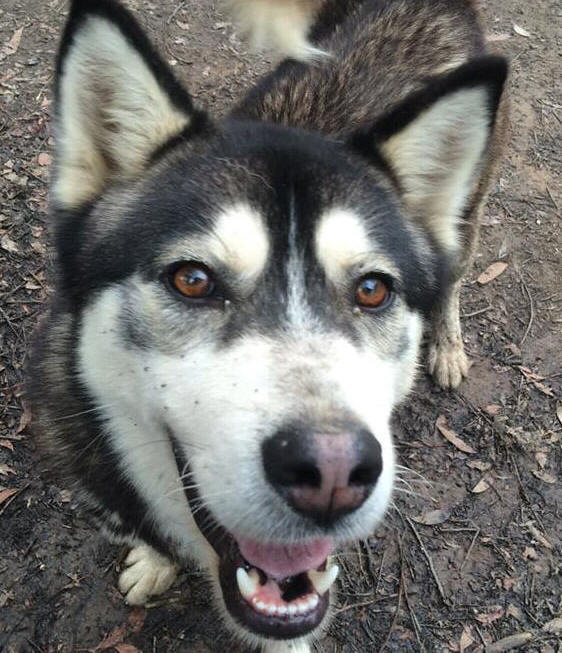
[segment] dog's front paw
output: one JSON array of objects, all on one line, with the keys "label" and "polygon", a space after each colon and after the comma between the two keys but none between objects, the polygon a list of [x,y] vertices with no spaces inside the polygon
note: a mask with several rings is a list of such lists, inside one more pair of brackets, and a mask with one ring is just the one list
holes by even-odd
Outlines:
[{"label": "dog's front paw", "polygon": [[126,567],[119,577],[118,585],[120,590],[125,596],[127,603],[131,605],[140,605],[145,604],[149,596],[163,593],[171,586],[177,574],[178,569],[176,565],[149,546],[143,544],[133,548],[129,553],[125,561]]},{"label": "dog's front paw", "polygon": [[460,384],[464,376],[466,376],[470,366],[469,361],[465,353],[463,344],[460,338],[453,341],[447,339],[430,343],[428,363],[429,372],[433,377],[436,383],[443,388],[457,388]]}]

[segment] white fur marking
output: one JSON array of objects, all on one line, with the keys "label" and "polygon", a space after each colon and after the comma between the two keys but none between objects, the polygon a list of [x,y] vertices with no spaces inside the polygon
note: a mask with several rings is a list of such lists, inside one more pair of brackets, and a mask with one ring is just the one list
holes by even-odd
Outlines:
[{"label": "white fur marking", "polygon": [[321,219],[316,231],[315,240],[316,255],[330,279],[337,280],[351,266],[358,263],[362,257],[366,256],[372,248],[363,223],[351,210],[343,208],[331,208]]},{"label": "white fur marking", "polygon": [[235,272],[249,280],[253,280],[258,276],[265,266],[269,251],[269,241],[260,214],[249,205],[241,203],[224,210],[217,219],[212,234],[209,239],[212,254]]}]

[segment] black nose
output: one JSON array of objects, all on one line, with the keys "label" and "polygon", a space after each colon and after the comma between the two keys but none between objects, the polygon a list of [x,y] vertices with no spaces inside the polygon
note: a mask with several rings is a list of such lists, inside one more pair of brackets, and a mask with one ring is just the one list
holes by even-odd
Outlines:
[{"label": "black nose", "polygon": [[382,454],[380,445],[372,433],[364,429],[343,429],[336,432],[325,432],[294,428],[282,429],[263,443],[262,451],[263,463],[267,479],[295,510],[310,517],[324,526],[333,525],[338,519],[360,507],[369,496],[382,471]]}]

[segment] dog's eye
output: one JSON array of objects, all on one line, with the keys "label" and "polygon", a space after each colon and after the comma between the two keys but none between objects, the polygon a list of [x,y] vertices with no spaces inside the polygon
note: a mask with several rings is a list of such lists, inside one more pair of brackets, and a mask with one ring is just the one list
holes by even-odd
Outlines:
[{"label": "dog's eye", "polygon": [[183,263],[171,270],[169,277],[172,287],[184,296],[193,299],[203,299],[211,296],[215,288],[215,283],[209,270],[203,264],[192,262]]},{"label": "dog's eye", "polygon": [[387,282],[379,276],[373,275],[369,275],[362,278],[356,286],[355,295],[355,301],[358,306],[368,309],[381,309],[387,306],[391,300],[392,296],[392,291]]}]

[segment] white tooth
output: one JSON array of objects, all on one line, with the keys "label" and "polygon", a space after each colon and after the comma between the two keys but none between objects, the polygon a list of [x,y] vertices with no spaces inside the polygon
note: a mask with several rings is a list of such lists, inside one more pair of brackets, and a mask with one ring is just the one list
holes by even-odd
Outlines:
[{"label": "white tooth", "polygon": [[266,604],[261,601],[258,601],[256,605],[256,607],[258,610],[263,612],[265,610],[266,606]]},{"label": "white tooth", "polygon": [[319,602],[319,598],[318,595],[314,594],[308,601],[310,609],[313,610],[316,608]]},{"label": "white tooth", "polygon": [[307,613],[309,609],[307,601],[302,601],[298,603],[298,612],[303,615]]},{"label": "white tooth", "polygon": [[287,606],[283,605],[282,605],[278,607],[278,613],[280,616],[284,616],[287,615],[289,610],[288,610]]},{"label": "white tooth", "polygon": [[276,606],[272,605],[267,605],[266,607],[266,611],[269,615],[273,615],[275,614],[277,610]]},{"label": "white tooth", "polygon": [[258,589],[259,583],[259,576],[256,570],[252,569],[249,574],[244,568],[241,567],[237,569],[236,576],[238,585],[240,592],[245,599],[249,601]]},{"label": "white tooth", "polygon": [[338,576],[339,570],[338,565],[334,565],[325,571],[320,571],[312,570],[308,571],[308,576],[316,592],[321,596],[326,593],[333,584]]},{"label": "white tooth", "polygon": [[297,614],[298,610],[297,606],[294,604],[292,604],[288,606],[288,612],[290,616],[294,616]]}]

